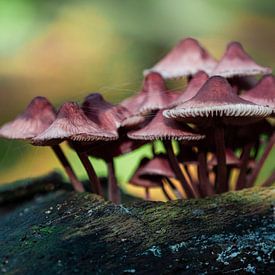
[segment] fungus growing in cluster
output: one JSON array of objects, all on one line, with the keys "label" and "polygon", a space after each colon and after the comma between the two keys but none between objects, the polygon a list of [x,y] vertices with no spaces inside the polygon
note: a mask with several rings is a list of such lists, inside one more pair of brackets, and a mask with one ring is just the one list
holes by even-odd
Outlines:
[{"label": "fungus growing in cluster", "polygon": [[275,77],[271,75],[266,75],[261,79],[255,87],[241,95],[240,97],[244,99],[252,102],[259,105],[267,106],[273,108],[273,112],[275,113]]},{"label": "fungus growing in cluster", "polygon": [[248,124],[270,115],[272,111],[272,109],[268,107],[257,105],[251,102],[242,99],[233,92],[231,87],[225,78],[218,76],[213,76],[207,81],[197,93],[194,97],[172,109],[164,111],[164,117],[187,121],[197,124],[201,127],[209,127],[213,128],[216,147],[216,151],[218,162],[217,182],[216,187],[218,192],[224,192],[228,190],[226,179],[226,163],[225,152],[224,129],[224,124]]},{"label": "fungus growing in cluster", "polygon": [[[240,167],[241,163],[240,159],[236,156],[232,150],[228,148],[227,147],[225,152],[226,160],[226,165],[229,167],[236,168]],[[217,166],[218,164],[217,158],[214,154],[210,160],[209,160],[208,164],[210,167]]]},{"label": "fungus growing in cluster", "polygon": [[[143,158],[129,183],[145,188],[146,199],[150,198],[150,189],[160,187],[167,199],[186,197],[191,198],[204,197],[228,191],[230,183],[234,182],[236,190],[252,186],[275,143],[274,124],[266,117],[275,117],[275,77],[269,74],[271,69],[257,64],[245,51],[239,42],[230,42],[221,60],[217,62],[195,39],[187,38],[181,41],[152,68],[144,71],[144,78],[142,86],[138,93],[115,105],[107,102],[100,93],[92,93],[86,97],[81,107],[77,103],[69,102],[62,105],[57,114],[51,104],[44,98],[38,97],[33,100],[22,115],[0,128],[0,136],[12,139],[20,139],[27,140],[35,145],[48,145],[52,147],[77,191],[84,191],[82,184],[78,181],[74,172],[59,145],[63,141],[67,141],[71,147],[78,155],[90,179],[92,191],[102,195],[101,185],[88,157],[92,156],[106,161],[108,173],[108,198],[115,203],[120,203],[120,191],[116,176],[114,158],[130,152],[147,143],[152,146],[153,159]],[[172,91],[168,89],[165,80],[187,76],[187,87],[182,91]],[[163,143],[166,154],[157,154],[156,139]],[[274,170],[263,185],[269,185],[274,179]],[[264,77],[257,83],[256,74]],[[177,178],[177,184],[171,178]]]},{"label": "fungus growing in cluster", "polygon": [[208,79],[209,78],[207,74],[205,72],[201,71],[199,71],[199,72],[195,74],[188,84],[185,90],[179,94],[175,101],[172,102],[169,106],[170,108],[178,105],[194,97],[199,90]]},{"label": "fungus growing in cluster", "polygon": [[196,191],[191,188],[183,175],[177,159],[173,151],[171,141],[172,139],[177,140],[189,142],[192,141],[196,141],[204,138],[204,136],[199,134],[193,133],[191,128],[183,125],[172,119],[167,119],[162,115],[162,111],[159,111],[155,116],[151,122],[143,128],[139,130],[127,133],[131,139],[144,140],[163,140],[165,148],[167,152],[169,161],[171,166],[174,171],[176,176],[180,181],[188,197],[195,197]]},{"label": "fungus growing in cluster", "polygon": [[169,163],[164,155],[160,154],[161,155],[155,155],[153,159],[143,158],[140,163],[137,169],[134,173],[129,182],[133,185],[145,188],[146,199],[150,199],[150,188],[161,188],[165,197],[169,200],[171,200],[171,198],[164,186],[164,180],[166,181],[173,191],[177,197],[182,197],[180,193],[172,182],[169,178],[176,177],[171,169]]},{"label": "fungus growing in cluster", "polygon": [[129,140],[122,126],[122,121],[131,114],[128,109],[120,104],[118,105],[113,105],[104,100],[104,98],[100,94],[94,93],[86,97],[82,105],[82,108],[89,119],[93,121],[102,128],[119,134],[118,140],[107,142],[104,141],[93,144],[89,143],[82,143],[80,147],[80,151],[85,151],[89,155],[102,159],[107,163],[108,177],[108,196],[110,200],[116,203],[120,203],[120,194],[116,177],[114,162],[114,158],[132,151],[145,143]]},{"label": "fungus growing in cluster", "polygon": [[[33,98],[23,113],[18,116],[12,121],[2,126],[0,130],[0,136],[9,139],[14,139],[25,140],[31,142],[33,138],[34,138],[40,134],[44,131],[52,124],[56,117],[56,113],[54,108],[48,100],[44,97],[37,97]],[[73,186],[76,191],[83,192],[84,190],[82,183],[78,181],[77,177],[64,153],[59,145],[56,144],[51,146],[55,154],[62,165],[70,180]]]},{"label": "fungus growing in cluster", "polygon": [[91,163],[90,163],[86,153],[78,151],[78,143],[89,142],[93,142],[114,140],[118,138],[118,135],[116,133],[110,132],[101,128],[87,117],[77,103],[71,102],[65,102],[60,108],[57,114],[56,118],[50,126],[43,132],[32,140],[34,144],[41,145],[58,144],[66,140],[70,142],[76,150],[81,161],[86,170],[91,182],[92,191],[98,194],[102,194],[101,186],[94,170]]},{"label": "fungus growing in cluster", "polygon": [[164,57],[155,65],[150,69],[144,71],[145,76],[146,75],[151,72],[157,72],[161,74],[165,79],[178,78],[178,77],[191,76],[195,74],[201,70],[209,73],[213,70],[217,63],[215,59],[200,45],[198,41],[192,38],[187,38],[182,40]]},{"label": "fungus growing in cluster", "polygon": [[217,75],[225,77],[244,76],[248,76],[262,74],[267,74],[271,73],[271,69],[269,68],[258,65],[245,51],[240,43],[235,41],[228,44],[227,48],[223,56],[217,65],[211,73],[212,76]]},{"label": "fungus growing in cluster", "polygon": [[137,95],[122,102],[121,105],[127,108],[133,115],[142,114],[147,114],[156,111],[160,109],[166,108],[178,93],[179,92],[168,91],[168,89],[163,78],[159,73],[155,72],[151,72],[145,76],[142,88]]}]

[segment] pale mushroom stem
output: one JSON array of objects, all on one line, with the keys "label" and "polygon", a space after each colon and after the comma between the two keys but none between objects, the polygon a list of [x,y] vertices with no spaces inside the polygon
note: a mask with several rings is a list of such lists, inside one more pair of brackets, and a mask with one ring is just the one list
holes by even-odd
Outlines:
[{"label": "pale mushroom stem", "polygon": [[148,187],[146,187],[145,190],[145,198],[146,200],[150,200],[150,191]]},{"label": "pale mushroom stem", "polygon": [[90,180],[92,192],[100,195],[103,196],[103,192],[101,186],[101,185],[94,169],[91,162],[90,161],[86,152],[81,152],[76,149],[77,154],[81,162],[85,169]]},{"label": "pale mushroom stem", "polygon": [[253,148],[253,144],[251,143],[250,143],[246,145],[245,144],[241,158],[241,163],[240,170],[236,185],[236,190],[240,190],[244,188],[246,185],[246,178],[247,168],[249,163],[251,150]]},{"label": "pale mushroom stem", "polygon": [[227,173],[225,148],[224,129],[223,127],[216,127],[214,131],[216,148],[217,164],[217,179],[216,184],[217,182],[216,190],[217,188],[217,193],[222,193],[228,191]]},{"label": "pale mushroom stem", "polygon": [[272,185],[274,182],[275,184],[275,171],[273,171],[273,172],[264,182],[261,186],[264,187],[268,187]]},{"label": "pale mushroom stem", "polygon": [[254,168],[252,173],[250,177],[248,179],[246,188],[247,187],[252,187],[254,184],[264,163],[272,149],[275,143],[275,134],[274,132],[270,139],[261,157],[257,163],[256,164],[255,168]]},{"label": "pale mushroom stem", "polygon": [[188,184],[188,183],[183,175],[177,159],[175,155],[173,150],[171,141],[164,141],[165,150],[166,150],[168,157],[169,163],[175,174],[177,179],[181,182],[183,188],[188,198],[194,198],[195,196],[193,191]]},{"label": "pale mushroom stem", "polygon": [[205,149],[203,148],[199,148],[198,161],[198,171],[199,183],[199,187],[202,197],[209,196],[213,195],[215,193],[214,190],[209,181],[207,164],[206,153]]},{"label": "pale mushroom stem", "polygon": [[61,163],[64,169],[72,184],[75,191],[80,192],[84,192],[85,190],[81,182],[77,179],[76,175],[71,166],[69,162],[64,153],[59,145],[53,145],[51,147],[58,159]]},{"label": "pale mushroom stem", "polygon": [[107,161],[108,177],[108,199],[117,204],[119,204],[121,201],[120,194],[120,190],[119,190],[116,178],[114,164],[113,158],[111,158],[111,159]]}]

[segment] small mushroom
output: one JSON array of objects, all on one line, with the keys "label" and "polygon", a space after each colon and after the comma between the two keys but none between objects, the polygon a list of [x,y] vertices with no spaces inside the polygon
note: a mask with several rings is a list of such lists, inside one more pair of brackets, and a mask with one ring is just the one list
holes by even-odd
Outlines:
[{"label": "small mushroom", "polygon": [[[0,136],[9,139],[16,139],[25,140],[31,142],[31,140],[37,136],[45,130],[52,124],[56,117],[56,112],[54,108],[50,102],[44,97],[37,97],[33,98],[23,113],[18,116],[12,121],[2,126],[0,130]],[[58,159],[62,165],[70,180],[73,186],[76,191],[83,192],[84,188],[81,182],[77,179],[76,175],[71,166],[68,160],[59,145],[52,145],[51,147]]]},{"label": "small mushroom", "polygon": [[204,128],[211,127],[214,131],[214,137],[216,145],[216,150],[218,162],[217,184],[218,192],[223,192],[229,190],[226,181],[226,167],[224,135],[224,125],[228,123],[231,124],[246,124],[254,122],[270,115],[272,111],[272,108],[257,105],[253,103],[242,99],[233,92],[231,87],[225,78],[219,76],[215,76],[210,78],[202,87],[193,98],[172,109],[164,111],[163,115],[169,118],[175,118],[179,120],[188,121],[199,125]]},{"label": "small mushroom", "polygon": [[249,101],[259,105],[267,106],[273,109],[273,113],[275,113],[275,77],[271,75],[265,75],[258,83],[255,87],[241,95],[239,96],[242,98]]},{"label": "small mushroom", "polygon": [[258,65],[245,51],[240,43],[235,41],[228,44],[225,52],[223,56],[217,65],[211,73],[211,76],[217,75],[225,77],[244,76],[248,76],[262,74],[267,74],[271,73],[271,69],[269,68]]},{"label": "small mushroom", "polygon": [[78,144],[82,142],[92,142],[114,140],[118,138],[118,135],[112,132],[102,129],[96,124],[87,117],[77,103],[71,102],[65,102],[60,108],[57,114],[56,118],[50,126],[43,132],[39,135],[33,138],[33,143],[39,145],[58,144],[65,140],[69,141],[75,149],[83,165],[84,166],[91,181],[92,187],[93,192],[100,194],[102,194],[101,186],[94,170],[91,163],[90,163],[86,153],[79,151]]},{"label": "small mushroom", "polygon": [[[134,173],[129,182],[132,186],[133,185],[145,188],[145,193],[147,201],[149,198],[150,200],[150,195],[149,190],[152,188],[161,188],[163,192],[165,197],[169,200],[171,200],[171,198],[167,192],[164,186],[163,181],[164,179],[168,179],[168,182],[171,183],[168,177],[172,175],[173,176],[172,172],[163,161],[157,157],[156,158],[158,159],[155,159],[151,160],[147,158],[143,158],[140,162],[140,163],[137,169]],[[160,166],[165,169],[162,171],[160,170]],[[172,184],[172,188],[174,189],[175,188]]]},{"label": "small mushroom", "polygon": [[196,94],[203,85],[208,79],[209,78],[207,74],[205,72],[201,71],[197,72],[199,73],[196,73],[188,84],[186,88],[183,92],[179,93],[179,95],[176,99],[176,100],[172,102],[169,106],[169,108],[175,107],[176,106],[190,99],[194,96],[196,95]]},{"label": "small mushroom", "polygon": [[171,141],[172,139],[184,141],[194,141],[199,140],[205,137],[202,135],[193,133],[191,128],[183,125],[172,119],[167,119],[162,115],[162,111],[159,111],[154,118],[148,125],[143,128],[139,130],[128,133],[128,136],[133,139],[144,140],[164,140],[164,145],[168,155],[169,162],[177,177],[180,181],[188,197],[194,197],[197,190],[193,190],[188,184],[184,176],[183,175],[172,147]]},{"label": "small mushroom", "polygon": [[187,38],[182,40],[164,57],[155,65],[150,69],[144,71],[144,76],[151,72],[157,72],[161,74],[165,79],[178,78],[178,77],[191,76],[195,74],[201,70],[209,73],[213,70],[217,63],[215,59],[211,57],[209,53],[200,45],[198,41],[192,38]]},{"label": "small mushroom", "polygon": [[[225,153],[226,157],[226,165],[231,167],[236,168],[240,167],[241,163],[240,159],[239,159],[231,149],[227,148]],[[208,165],[212,167],[218,165],[217,159],[215,155],[213,155],[211,159],[208,161]]]},{"label": "small mushroom", "polygon": [[[170,102],[175,98],[173,97],[179,93],[170,91],[169,92],[164,80],[160,74],[156,72],[150,72],[144,79],[143,86],[139,93],[135,96],[125,100],[125,101],[121,102],[121,105],[127,108],[131,112],[131,116],[146,115],[168,106]],[[145,121],[145,116],[144,119]]]}]

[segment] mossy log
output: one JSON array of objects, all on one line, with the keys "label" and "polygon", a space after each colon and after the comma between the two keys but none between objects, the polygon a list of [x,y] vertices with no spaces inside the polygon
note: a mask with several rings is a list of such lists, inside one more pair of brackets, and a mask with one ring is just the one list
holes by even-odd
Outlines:
[{"label": "mossy log", "polygon": [[243,274],[275,274],[273,249],[275,237],[273,204],[275,196],[273,187],[248,189],[204,199],[180,200],[165,203],[161,202],[138,202],[121,205],[115,205],[97,196],[86,193],[80,194],[64,190],[59,190],[46,194],[41,195],[23,203],[2,215],[0,221],[0,273],[15,274],[133,274],[204,274],[208,273]]}]

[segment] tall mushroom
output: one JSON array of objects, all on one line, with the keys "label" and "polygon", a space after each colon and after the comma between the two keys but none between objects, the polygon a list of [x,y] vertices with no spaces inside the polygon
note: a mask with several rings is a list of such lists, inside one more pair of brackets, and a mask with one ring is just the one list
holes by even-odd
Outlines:
[{"label": "tall mushroom", "polygon": [[268,107],[257,105],[251,102],[242,99],[233,92],[231,87],[225,78],[219,76],[215,76],[210,78],[202,87],[194,97],[173,109],[164,111],[164,115],[168,118],[175,118],[179,120],[188,121],[197,124],[201,127],[213,129],[218,163],[217,180],[217,186],[216,186],[218,193],[228,191],[228,185],[226,179],[227,174],[226,169],[225,146],[224,129],[224,124],[247,124],[258,120],[270,115],[272,111],[272,109]]},{"label": "tall mushroom", "polygon": [[271,69],[257,64],[245,51],[240,43],[235,41],[228,44],[225,52],[223,56],[214,69],[211,73],[211,76],[217,75],[229,78],[229,77],[240,76],[248,76],[262,74],[266,74],[271,73]]},{"label": "tall mushroom", "polygon": [[124,130],[121,126],[121,122],[130,114],[129,110],[125,107],[121,105],[113,105],[105,101],[103,97],[100,94],[94,93],[86,97],[82,105],[82,108],[88,118],[97,123],[101,127],[106,130],[114,132],[118,132],[119,136],[118,140],[111,142],[103,142],[95,144],[85,144],[81,150],[86,151],[89,155],[103,159],[106,162],[108,171],[108,182],[109,186],[108,190],[109,194],[109,199],[116,203],[120,203],[120,197],[118,185],[115,172],[114,162],[114,158],[120,155],[130,152],[145,143],[136,142],[129,140]]},{"label": "tall mushroom", "polygon": [[[18,139],[23,140],[30,141],[38,135],[44,131],[52,124],[56,117],[56,112],[54,108],[48,100],[44,97],[37,97],[33,98],[23,113],[18,116],[12,121],[2,126],[0,130],[0,136],[10,139]],[[81,182],[79,182],[68,160],[64,154],[60,146],[56,144],[51,146],[51,147],[58,159],[62,165],[73,186],[76,191],[83,192],[84,188]]]},{"label": "tall mushroom", "polygon": [[[273,117],[275,114],[275,77],[271,75],[265,75],[259,82],[255,87],[240,96],[244,99],[247,100],[259,105],[268,106],[273,109]],[[274,145],[275,139],[275,133],[273,132],[262,156],[259,161],[258,161],[254,170],[248,182],[248,186],[252,186],[256,179],[265,161],[268,156]]]},{"label": "tall mushroom", "polygon": [[179,123],[175,120],[167,119],[162,115],[162,111],[159,111],[150,123],[143,128],[139,130],[127,133],[131,139],[144,140],[163,140],[165,148],[167,152],[169,161],[171,166],[174,171],[176,176],[181,183],[188,197],[195,197],[198,190],[194,190],[194,186],[191,188],[183,175],[177,159],[173,151],[171,140],[173,139],[188,142],[192,141],[196,141],[204,138],[204,135],[196,134],[191,131],[192,129]]},{"label": "tall mushroom", "polygon": [[102,194],[102,192],[100,184],[91,163],[89,161],[86,153],[78,151],[78,145],[82,143],[103,141],[114,140],[118,138],[117,134],[103,129],[101,128],[87,117],[77,103],[71,102],[65,102],[60,108],[57,114],[56,118],[50,126],[43,132],[37,136],[33,139],[33,143],[39,145],[58,144],[63,141],[66,140],[70,142],[76,150],[81,161],[86,170],[91,182],[92,191],[98,194]]},{"label": "tall mushroom", "polygon": [[157,72],[161,74],[165,79],[178,78],[178,77],[191,76],[195,74],[201,70],[209,73],[213,70],[217,63],[215,59],[200,45],[198,41],[192,38],[187,38],[182,40],[165,56],[155,65],[150,69],[144,71],[145,76],[146,75],[151,72]]}]

